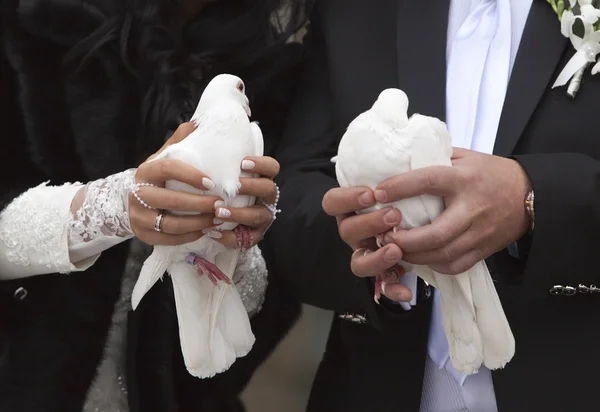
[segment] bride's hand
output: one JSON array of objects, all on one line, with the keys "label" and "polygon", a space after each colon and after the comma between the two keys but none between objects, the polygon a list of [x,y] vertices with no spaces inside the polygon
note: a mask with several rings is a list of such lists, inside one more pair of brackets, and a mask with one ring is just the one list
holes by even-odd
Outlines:
[{"label": "bride's hand", "polygon": [[[257,200],[255,205],[244,208],[225,207],[218,203],[215,208],[215,223],[234,222],[247,227],[251,234],[251,245],[244,246],[254,246],[262,240],[265,233],[273,221],[275,215],[265,205],[272,205],[276,203],[278,195],[278,189],[273,180],[279,172],[279,164],[275,159],[265,156],[258,157],[247,157],[242,163],[241,167],[243,171],[255,173],[261,177],[253,178],[241,178],[242,185],[239,194],[244,195],[255,196]],[[239,247],[238,235],[232,231],[223,231],[217,240],[228,247]],[[214,237],[214,231],[211,236]]]},{"label": "bride's hand", "polygon": [[[192,242],[203,236],[203,230],[214,226],[214,205],[220,198],[165,189],[165,181],[173,179],[187,184],[201,190],[209,190],[214,184],[204,173],[185,163],[174,159],[162,159],[150,161],[170,145],[179,142],[189,135],[195,128],[194,123],[183,123],[161,149],[138,167],[135,178],[138,185],[135,191],[129,195],[129,214],[131,227],[135,235],[142,241],[151,245],[178,245]],[[161,210],[202,213],[198,215],[177,216],[169,214],[161,214]]]}]

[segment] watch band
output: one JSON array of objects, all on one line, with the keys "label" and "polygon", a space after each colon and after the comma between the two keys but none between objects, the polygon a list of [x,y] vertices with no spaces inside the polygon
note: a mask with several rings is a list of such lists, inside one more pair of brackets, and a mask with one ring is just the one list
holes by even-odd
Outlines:
[{"label": "watch band", "polygon": [[535,191],[531,190],[527,193],[525,200],[525,208],[528,215],[530,219],[530,231],[534,231],[535,219],[535,215],[534,202],[535,204],[534,192]]}]

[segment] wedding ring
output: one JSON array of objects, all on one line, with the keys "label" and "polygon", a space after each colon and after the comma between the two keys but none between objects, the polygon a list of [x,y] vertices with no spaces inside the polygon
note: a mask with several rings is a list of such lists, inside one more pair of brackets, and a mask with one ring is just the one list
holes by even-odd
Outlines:
[{"label": "wedding ring", "polygon": [[155,223],[154,230],[159,233],[162,233],[162,228],[161,228],[164,217],[164,213],[160,212],[161,213],[158,213],[155,219]]}]

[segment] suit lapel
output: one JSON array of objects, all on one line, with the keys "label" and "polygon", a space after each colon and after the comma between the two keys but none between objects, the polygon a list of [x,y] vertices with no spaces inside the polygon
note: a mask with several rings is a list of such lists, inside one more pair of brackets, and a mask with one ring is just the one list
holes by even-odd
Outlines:
[{"label": "suit lapel", "polygon": [[449,6],[450,0],[404,0],[400,2],[397,26],[397,43],[399,87],[406,92],[410,100],[409,112],[427,115],[445,119],[446,69],[446,53]]},{"label": "suit lapel", "polygon": [[[534,0],[530,11],[509,83],[494,149],[494,154],[505,156],[511,155],[528,122],[531,117],[544,93],[548,91],[557,74],[557,66],[569,41],[561,35],[560,24],[553,10],[544,0]],[[566,92],[562,87],[558,92]]]}]

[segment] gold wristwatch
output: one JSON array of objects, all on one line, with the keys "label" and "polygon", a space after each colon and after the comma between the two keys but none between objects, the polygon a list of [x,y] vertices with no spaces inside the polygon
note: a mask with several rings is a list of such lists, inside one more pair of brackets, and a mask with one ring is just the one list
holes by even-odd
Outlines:
[{"label": "gold wristwatch", "polygon": [[534,192],[535,191],[531,190],[527,193],[525,200],[525,206],[526,212],[528,215],[530,219],[530,232],[534,230],[535,217],[534,204]]}]

